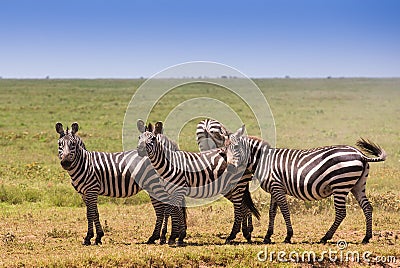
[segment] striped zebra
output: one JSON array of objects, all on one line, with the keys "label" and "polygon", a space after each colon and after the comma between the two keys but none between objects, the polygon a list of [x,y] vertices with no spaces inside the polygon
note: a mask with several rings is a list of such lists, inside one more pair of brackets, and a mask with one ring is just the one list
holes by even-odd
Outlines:
[{"label": "striped zebra", "polygon": [[[372,207],[365,194],[366,182],[369,171],[369,162],[378,162],[386,160],[386,153],[380,146],[361,138],[356,144],[362,151],[347,145],[328,146],[305,150],[272,148],[267,142],[255,137],[244,136],[244,126],[234,134],[230,134],[227,141],[228,147],[227,152],[228,162],[234,166],[244,164],[261,182],[261,188],[267,192],[271,193],[271,203],[269,213],[269,227],[263,243],[270,243],[274,227],[274,222],[278,205],[283,215],[287,229],[287,235],[284,242],[290,243],[293,232],[286,196],[288,194],[302,200],[319,200],[333,195],[335,211],[335,219],[327,233],[321,238],[320,242],[325,243],[332,238],[338,227],[346,215],[346,197],[350,191],[354,196],[362,209],[366,219],[366,234],[361,243],[368,243],[372,236]],[[367,157],[364,153],[376,156],[376,158]]]},{"label": "striped zebra", "polygon": [[[235,220],[240,221],[242,217],[242,231],[245,238],[251,243],[251,234],[253,230],[252,218],[252,210],[253,210],[257,210],[251,198],[249,190],[249,184],[248,182],[252,180],[252,174],[246,170],[246,171],[243,175],[243,179],[237,185],[234,192],[233,190],[224,196],[231,201],[236,206],[241,205],[241,216],[235,216]],[[217,148],[220,148],[224,146],[224,139],[221,135],[227,135],[229,132],[219,121],[211,119],[204,119],[198,123],[196,130],[196,140],[199,147],[200,151],[205,151]],[[244,200],[249,200],[250,204],[242,203],[242,193],[249,197]],[[255,216],[259,219],[260,215],[258,214]],[[252,209],[248,207],[252,207]]]},{"label": "striped zebra", "polygon": [[[165,190],[170,194],[172,225],[172,233],[169,241],[169,245],[175,243],[175,239],[178,238],[177,245],[182,245],[186,234],[186,228],[178,223],[183,221],[184,215],[179,211],[185,196],[189,196],[193,198],[207,198],[221,194],[226,194],[230,189],[234,197],[242,194],[239,205],[235,204],[235,215],[241,216],[241,205],[245,197],[242,190],[236,191],[235,186],[242,178],[239,176],[235,176],[228,172],[223,149],[217,149],[199,153],[194,153],[182,151],[174,151],[163,146],[164,140],[168,138],[160,133],[155,133],[147,131],[143,121],[139,120],[137,125],[140,133],[138,145],[138,152],[140,156],[148,156],[151,163],[163,180],[165,186]],[[230,235],[227,239],[227,243],[231,242],[240,229],[241,218],[236,219]],[[162,123],[157,121],[156,126],[162,128]]]},{"label": "striped zebra", "polygon": [[[61,166],[67,171],[71,178],[71,182],[76,191],[81,194],[87,209],[87,214],[88,230],[83,242],[84,245],[91,245],[90,239],[94,237],[93,224],[95,225],[96,233],[95,244],[102,244],[101,240],[104,234],[99,218],[99,214],[97,204],[98,195],[114,197],[128,197],[136,194],[144,188],[148,191],[156,214],[156,223],[152,236],[148,239],[147,243],[154,243],[156,239],[160,239],[160,243],[165,243],[166,240],[165,235],[167,231],[168,214],[164,213],[168,210],[167,200],[168,196],[164,189],[160,183],[160,178],[153,168],[149,160],[139,156],[136,150],[114,153],[87,151],[81,138],[77,134],[79,127],[77,123],[72,123],[71,130],[64,131],[62,123],[57,123],[55,127],[57,132],[60,136],[58,143],[58,151]],[[177,148],[175,144],[168,144],[171,150],[176,150]],[[164,221],[164,225],[161,237],[160,232]]]}]

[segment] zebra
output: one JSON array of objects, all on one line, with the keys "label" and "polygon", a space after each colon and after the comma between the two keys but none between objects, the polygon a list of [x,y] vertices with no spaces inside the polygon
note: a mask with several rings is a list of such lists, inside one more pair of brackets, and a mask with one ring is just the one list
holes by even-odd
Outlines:
[{"label": "zebra", "polygon": [[[224,136],[231,132],[225,128],[225,126],[216,120],[207,118],[207,119],[202,120],[197,124],[196,131],[196,140],[199,147],[200,151],[206,151],[211,149],[220,148],[224,146]],[[241,203],[242,222],[242,231],[244,235],[248,242],[251,242],[251,234],[253,230],[252,217],[252,210],[248,207],[252,207],[256,211],[255,205],[252,200],[249,190],[249,186],[248,182],[252,180],[252,174],[246,170],[243,175],[244,177],[241,182],[237,184],[236,188],[236,192],[232,191],[224,196],[234,204],[239,204],[242,202],[241,197],[242,191],[245,196],[249,196],[244,200],[249,200],[251,204]],[[255,216],[259,219],[260,216],[259,213]],[[236,193],[238,195],[231,196],[231,195]]]},{"label": "zebra", "polygon": [[[235,196],[234,202],[241,193],[241,198],[239,204],[234,203],[235,215],[235,219],[230,236],[226,239],[227,244],[233,240],[240,229],[241,216],[241,203],[245,202],[246,197],[243,193],[243,189],[234,188],[235,184],[240,181],[241,176],[232,176],[227,170],[227,165],[224,158],[225,154],[223,149],[217,149],[199,153],[194,153],[182,151],[173,151],[163,146],[164,142],[168,138],[160,133],[154,133],[147,131],[143,121],[138,119],[137,126],[140,133],[137,149],[140,156],[148,156],[152,164],[164,182],[165,190],[170,194],[172,225],[172,233],[169,239],[169,244],[175,243],[175,239],[178,238],[177,245],[184,245],[183,239],[186,237],[186,229],[178,224],[183,221],[183,216],[179,209],[185,196],[189,196],[195,198],[206,198],[220,194],[227,194],[227,190],[233,188],[231,198]],[[254,214],[260,216],[255,207],[248,207]],[[162,128],[162,122],[156,122],[155,127]]]},{"label": "zebra", "polygon": [[[166,242],[165,235],[167,231],[168,214],[165,213],[168,207],[166,199],[169,197],[160,183],[160,179],[147,158],[143,158],[139,156],[136,150],[114,153],[87,151],[84,143],[80,137],[76,134],[80,126],[76,122],[72,124],[70,132],[68,128],[65,132],[62,124],[58,122],[55,127],[57,132],[60,136],[58,142],[58,153],[62,168],[66,170],[71,178],[71,182],[76,191],[81,194],[87,209],[87,214],[88,230],[82,245],[91,245],[91,240],[94,236],[93,223],[96,229],[95,245],[102,244],[101,240],[104,234],[99,218],[99,214],[97,204],[98,195],[114,197],[128,197],[136,194],[142,190],[142,186],[149,192],[151,201],[156,214],[156,223],[152,236],[148,239],[147,243],[153,243],[159,239],[161,244]],[[177,146],[174,144],[169,144],[172,150],[176,150]],[[164,221],[164,226],[160,238],[160,231]]]},{"label": "zebra", "polygon": [[[261,188],[271,194],[271,203],[269,213],[269,223],[268,230],[264,239],[264,243],[271,243],[274,226],[274,222],[278,205],[282,213],[286,224],[287,234],[284,242],[290,243],[293,235],[286,195],[288,194],[302,200],[319,200],[333,195],[335,211],[335,220],[320,242],[325,243],[331,239],[346,215],[346,198],[349,192],[353,194],[363,211],[366,221],[366,234],[362,241],[365,245],[372,237],[372,207],[365,193],[366,183],[369,171],[369,162],[380,162],[386,159],[386,153],[381,147],[370,141],[361,138],[356,144],[360,149],[345,145],[328,146],[305,150],[273,148],[265,141],[256,137],[244,136],[245,126],[241,127],[238,131],[228,136],[227,145],[227,161],[234,166],[245,165],[261,183]],[[364,154],[376,155],[375,159]]]}]

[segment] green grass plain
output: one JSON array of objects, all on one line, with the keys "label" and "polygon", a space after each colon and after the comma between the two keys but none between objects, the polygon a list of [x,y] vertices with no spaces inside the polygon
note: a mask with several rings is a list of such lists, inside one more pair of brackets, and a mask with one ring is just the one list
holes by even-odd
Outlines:
[{"label": "green grass plain", "polygon": [[[102,246],[83,247],[81,242],[86,231],[85,209],[80,197],[70,185],[68,174],[60,167],[57,155],[57,135],[53,126],[58,120],[66,126],[77,120],[80,125],[79,133],[89,150],[116,152],[122,150],[122,126],[126,109],[133,94],[144,80],[14,80],[0,79],[0,266],[94,267],[99,266],[207,267],[220,266],[247,267],[260,266],[343,266],[386,265],[381,262],[333,262],[325,258],[323,262],[282,263],[276,260],[264,262],[257,261],[257,253],[265,249],[261,242],[267,228],[268,220],[269,195],[258,190],[252,195],[262,215],[260,222],[255,219],[254,244],[248,245],[240,234],[237,239],[238,245],[223,245],[224,239],[229,233],[233,216],[232,206],[224,199],[202,207],[190,208],[188,214],[188,246],[181,248],[144,244],[151,232],[155,218],[152,207],[145,192],[128,199],[100,198],[100,219],[107,232]],[[400,177],[400,79],[333,78],[329,79],[254,79],[269,102],[276,124],[276,142],[278,147],[307,148],[332,144],[354,144],[359,137],[368,138],[382,146],[388,154],[387,162],[371,164],[370,176],[367,185],[367,193],[374,207],[373,238],[368,246],[359,244],[365,233],[364,218],[354,199],[350,197],[347,216],[335,235],[331,244],[324,245],[316,244],[332,223],[334,215],[332,199],[315,202],[304,202],[289,198],[294,230],[293,245],[283,244],[285,226],[282,217],[278,213],[273,241],[277,243],[267,246],[268,251],[314,251],[318,253],[336,248],[335,242],[342,238],[348,242],[348,250],[363,252],[370,251],[373,256],[396,256],[397,262],[393,266],[400,265]],[[173,90],[158,103],[150,117],[151,121],[162,118],[175,106],[185,100],[201,96],[217,98],[227,103],[243,117],[250,134],[255,134],[255,125],[249,111],[238,98],[220,88],[191,85]],[[194,133],[197,120],[184,126],[179,142],[180,149],[197,151]]]}]

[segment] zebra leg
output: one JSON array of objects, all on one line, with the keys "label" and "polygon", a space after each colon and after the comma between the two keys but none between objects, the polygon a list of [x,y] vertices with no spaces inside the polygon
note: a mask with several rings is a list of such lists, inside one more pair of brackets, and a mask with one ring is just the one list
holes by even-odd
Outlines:
[{"label": "zebra leg", "polygon": [[242,211],[241,204],[234,203],[234,223],[230,234],[226,240],[225,243],[228,244],[233,243],[231,242],[235,239],[237,234],[240,230],[240,229],[242,222]]},{"label": "zebra leg", "polygon": [[247,184],[243,185],[239,183],[236,187],[223,196],[233,203],[234,207],[234,222],[230,234],[227,238],[225,242],[226,244],[230,244],[236,237],[237,233],[239,233],[241,226],[242,228],[243,235],[248,241],[251,240],[251,235],[249,238],[249,231],[248,233],[247,223],[245,224],[243,219],[245,214],[244,211],[247,207],[244,199],[245,197],[244,193],[245,193]]},{"label": "zebra leg", "polygon": [[242,203],[241,207],[242,219],[242,231],[243,235],[250,244],[251,242],[251,233],[253,230],[252,219],[252,215],[250,210]]},{"label": "zebra leg", "polygon": [[[253,201],[251,200],[251,196],[248,187],[248,178],[252,179],[252,174],[248,174],[247,177],[243,176],[240,182],[236,186],[233,190],[224,195],[229,201],[233,203],[234,207],[234,223],[230,234],[226,240],[227,244],[231,243],[235,238],[241,227],[243,235],[250,244],[251,242],[251,233],[253,229],[252,222],[252,212],[249,206],[254,205]],[[251,226],[251,230],[249,230],[248,222]]]},{"label": "zebra leg", "polygon": [[267,232],[263,242],[266,244],[270,244],[271,243],[271,239],[270,239],[273,234],[274,230],[274,223],[277,212],[277,209],[278,205],[274,198],[273,198],[271,194],[271,199],[269,213],[269,224]]},{"label": "zebra leg", "polygon": [[172,226],[171,235],[168,241],[168,244],[171,245],[175,244],[176,237],[177,238],[178,238],[180,231],[180,223],[181,215],[180,215],[182,211],[181,211],[180,207],[176,206],[171,206],[171,212]]},{"label": "zebra leg", "polygon": [[242,205],[242,213],[243,217],[242,224],[242,228],[243,234],[249,243],[251,243],[251,236],[253,229],[252,218],[253,214],[257,219],[260,219],[260,214],[255,205],[251,197],[251,195],[249,191],[249,186],[247,183],[245,190],[243,194]]},{"label": "zebra leg", "polygon": [[175,193],[174,194],[174,195],[171,199],[172,205],[171,203],[171,208],[172,228],[171,235],[169,239],[168,244],[171,245],[175,244],[175,240],[179,237],[178,243],[177,244],[178,246],[183,245],[183,240],[186,235],[185,225],[184,224],[185,220],[185,216],[182,209],[183,199],[184,198],[183,194]]},{"label": "zebra leg", "polygon": [[99,215],[97,203],[97,199],[98,195],[97,192],[88,192],[83,196],[87,209],[87,210],[88,232],[84,240],[83,245],[89,245],[91,244],[90,240],[94,237],[93,226],[93,222],[96,228],[96,234],[95,245],[102,244],[101,239],[104,235],[99,218]]},{"label": "zebra leg", "polygon": [[325,235],[321,238],[320,243],[325,243],[332,238],[337,229],[343,220],[346,216],[346,206],[345,208],[346,198],[348,192],[336,192],[333,190],[334,199],[335,213],[335,218],[334,222],[330,228]]},{"label": "zebra leg", "polygon": [[186,209],[185,205],[182,204],[181,210],[181,214],[182,216],[180,220],[181,229],[180,229],[179,233],[179,237],[177,242],[177,246],[184,246],[185,244],[183,240],[186,236],[187,224],[186,218],[187,219]]},{"label": "zebra leg", "polygon": [[366,219],[366,234],[363,240],[362,241],[363,244],[370,242],[369,241],[372,237],[372,214],[373,208],[365,194],[366,180],[368,176],[368,172],[369,166],[367,162],[367,165],[362,176],[358,182],[356,184],[351,191],[352,193],[355,197],[363,211],[364,215]]},{"label": "zebra leg", "polygon": [[154,244],[156,240],[160,239],[160,234],[164,219],[165,211],[165,207],[166,205],[162,202],[150,196],[151,201],[156,214],[156,221],[154,229],[152,234],[150,238],[148,239],[147,244]]},{"label": "zebra leg", "polygon": [[85,246],[91,245],[91,241],[90,241],[94,236],[93,223],[93,219],[92,219],[89,207],[89,205],[86,201],[86,200],[85,196],[82,196],[82,198],[84,201],[86,205],[86,215],[87,219],[88,227],[87,233],[82,244],[83,245],[87,245]]},{"label": "zebra leg", "polygon": [[172,212],[171,207],[169,204],[165,204],[163,219],[163,225],[161,233],[160,242],[161,246],[162,245],[166,243],[166,236],[168,228],[168,221],[170,216]]},{"label": "zebra leg", "polygon": [[97,193],[95,193],[95,201],[92,202],[95,204],[94,213],[94,223],[96,230],[96,232],[95,245],[103,244],[101,240],[104,235],[104,231],[103,230],[100,222],[98,209],[97,202]]},{"label": "zebra leg", "polygon": [[[287,230],[287,235],[284,241],[284,243],[291,243],[291,238],[293,235],[293,229],[291,224],[289,208],[288,205],[285,192],[283,186],[277,183],[273,183],[272,186],[271,195],[276,201],[283,215],[286,224]],[[272,229],[273,231],[273,226]],[[267,234],[268,236],[268,231]]]}]

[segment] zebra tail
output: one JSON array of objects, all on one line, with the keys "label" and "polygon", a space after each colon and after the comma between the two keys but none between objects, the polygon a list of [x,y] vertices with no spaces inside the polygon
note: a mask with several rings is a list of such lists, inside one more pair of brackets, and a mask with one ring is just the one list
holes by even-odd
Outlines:
[{"label": "zebra tail", "polygon": [[259,211],[256,207],[252,199],[251,195],[249,191],[249,186],[247,185],[246,189],[243,196],[243,203],[251,212],[259,221],[261,216]]},{"label": "zebra tail", "polygon": [[387,155],[385,151],[378,145],[374,143],[369,140],[366,140],[362,138],[359,138],[361,139],[357,141],[356,145],[366,154],[372,155],[377,157],[378,158],[373,158],[363,155],[363,157],[366,161],[371,162],[376,162],[385,161]]}]

